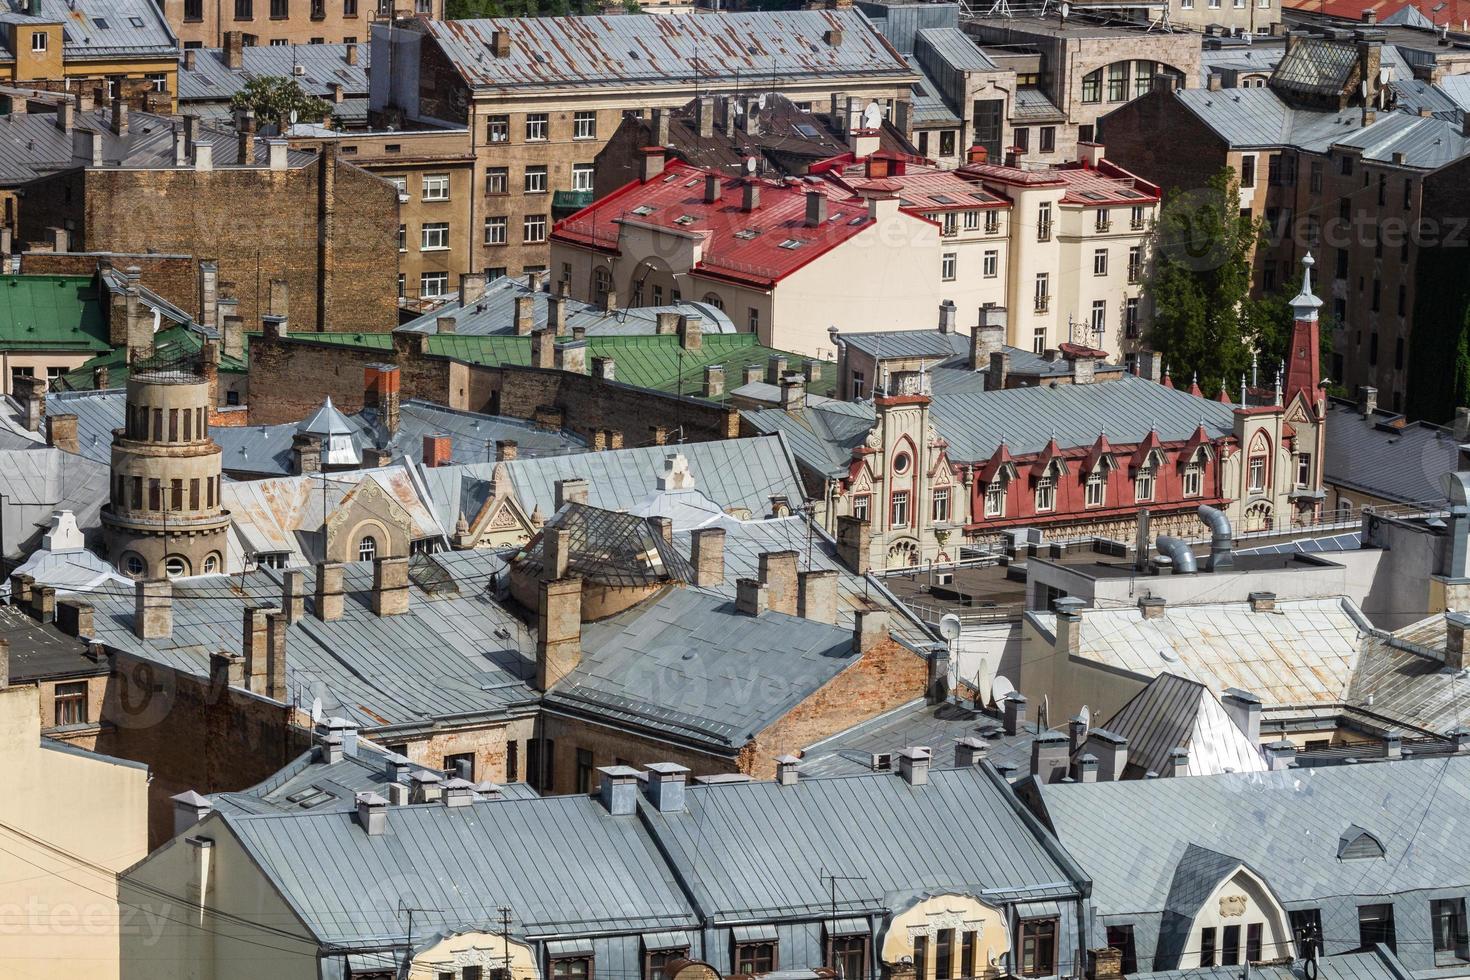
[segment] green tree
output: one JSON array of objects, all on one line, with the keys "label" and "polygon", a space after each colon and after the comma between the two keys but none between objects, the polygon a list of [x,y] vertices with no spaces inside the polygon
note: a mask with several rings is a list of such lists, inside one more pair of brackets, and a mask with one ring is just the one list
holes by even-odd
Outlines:
[{"label": "green tree", "polygon": [[[1233,170],[1225,167],[1204,189],[1170,193],[1161,207],[1152,240],[1153,269],[1144,287],[1153,308],[1153,322],[1147,337],[1152,348],[1162,353],[1175,379],[1197,374],[1202,390],[1213,395],[1223,384],[1231,391],[1250,364],[1251,351],[1260,340],[1279,334],[1279,308],[1251,300],[1251,254],[1262,238],[1263,223],[1242,215],[1238,206],[1239,186]],[[1287,337],[1272,340],[1284,352]]]},{"label": "green tree", "polygon": [[300,122],[319,122],[330,114],[332,105],[325,100],[306,94],[294,79],[277,76],[262,76],[251,79],[231,99],[232,108],[253,110],[258,125],[273,125],[280,131],[290,126],[292,112],[296,112],[296,120]]}]

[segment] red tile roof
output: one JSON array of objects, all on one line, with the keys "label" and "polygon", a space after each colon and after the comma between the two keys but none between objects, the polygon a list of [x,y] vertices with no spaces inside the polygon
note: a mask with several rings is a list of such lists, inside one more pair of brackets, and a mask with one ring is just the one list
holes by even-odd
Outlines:
[{"label": "red tile roof", "polygon": [[[845,186],[820,178],[757,179],[760,195],[758,206],[752,211],[742,211],[743,181],[721,178],[721,200],[711,205],[704,202],[706,171],[674,160],[648,183],[634,182],[558,222],[552,233],[553,240],[615,253],[619,244],[619,221],[632,221],[704,238],[701,262],[691,271],[696,275],[770,286],[836,246],[875,225],[868,215],[868,205]],[[827,219],[820,228],[806,227],[806,194],[815,189],[828,197]]]},{"label": "red tile roof", "polygon": [[928,213],[950,210],[972,210],[1009,207],[1011,203],[1007,198],[986,190],[976,179],[967,179],[956,171],[938,169],[930,167],[918,168],[910,166],[902,174],[892,174],[880,181],[865,181],[863,164],[854,164],[843,169],[840,180],[848,186],[861,189],[881,183],[890,187],[899,194],[902,208]]},{"label": "red tile roof", "polygon": [[1160,199],[1160,188],[1104,160],[1095,169],[1078,163],[1036,170],[988,163],[966,165],[957,171],[989,182],[1024,187],[1065,186],[1062,203],[1086,206],[1109,205],[1130,205],[1154,202]]}]

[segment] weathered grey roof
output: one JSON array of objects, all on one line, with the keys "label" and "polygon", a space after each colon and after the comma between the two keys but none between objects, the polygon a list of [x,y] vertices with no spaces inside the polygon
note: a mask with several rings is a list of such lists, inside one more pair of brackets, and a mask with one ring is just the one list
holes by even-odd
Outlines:
[{"label": "weathered grey roof", "polygon": [[1357,108],[1336,112],[1291,108],[1269,86],[1212,91],[1204,88],[1176,90],[1174,96],[1233,148],[1250,148],[1288,145],[1310,150],[1323,150],[1361,128],[1361,111]]},{"label": "weathered grey roof", "polygon": [[1436,87],[1455,103],[1462,110],[1470,109],[1470,76],[1464,75],[1448,75],[1441,78]]},{"label": "weathered grey roof", "polygon": [[63,15],[31,17],[24,13],[24,0],[5,0],[8,22],[61,23],[63,27],[63,46],[66,59],[71,60],[139,56],[167,57],[175,53],[178,42],[157,5],[147,0],[68,0]]},{"label": "weathered grey roof", "polygon": [[1268,767],[1259,750],[1225,711],[1214,691],[1202,684],[1166,671],[1160,674],[1109,719],[1103,728],[1128,740],[1128,763],[1142,772],[1167,773],[1170,751],[1181,747],[1188,752],[1187,775],[1205,775],[1228,771],[1237,772],[1262,771]]},{"label": "weathered grey roof", "polygon": [[[1348,598],[1278,600],[1273,613],[1253,613],[1244,602],[1168,606],[1160,617],[1145,620],[1137,609],[1082,609],[1079,658],[1141,677],[1153,678],[1167,671],[1201,683],[1217,693],[1236,687],[1260,697],[1268,711],[1274,707],[1340,703],[1346,696],[1362,634],[1371,629],[1361,613]],[[1055,635],[1055,613],[1029,612],[1025,615],[1049,635]]]},{"label": "weathered grey roof", "polygon": [[920,29],[915,37],[924,42],[942,60],[950,67],[959,71],[1000,71],[999,66],[989,58],[970,36],[957,26]]},{"label": "weathered grey roof", "polygon": [[[760,553],[794,551],[798,557],[798,570],[834,570],[838,572],[837,626],[851,630],[854,610],[870,608],[875,604],[890,609],[889,630],[914,646],[926,645],[934,640],[932,633],[899,602],[878,578],[861,576],[849,570],[838,557],[836,544],[826,532],[798,513],[788,517],[743,521],[727,516],[702,526],[725,529],[723,581],[716,585],[697,588],[710,594],[733,600],[739,578],[758,578]],[[684,555],[691,552],[692,533],[678,528],[675,533],[675,545]]]},{"label": "weathered grey roof", "polygon": [[33,682],[39,679],[108,674],[110,667],[106,658],[94,659],[86,655],[86,644],[62,632],[53,624],[42,624],[15,605],[0,606],[0,637],[8,644],[9,654],[8,672],[4,676],[9,684]]},{"label": "weathered grey roof", "polygon": [[[87,592],[105,583],[127,585],[130,581],[118,574],[112,565],[86,548],[51,551],[42,548],[35,551],[13,570],[12,575],[26,575],[32,577],[36,586],[47,585],[62,591]],[[0,595],[8,597],[11,593],[11,584],[8,579],[0,588]]]},{"label": "weathered grey roof", "polygon": [[921,330],[896,330],[848,333],[839,335],[841,342],[850,348],[873,357],[886,358],[917,357],[945,358],[968,353],[970,342],[969,334],[958,332],[942,333],[937,330]]},{"label": "weathered grey roof", "polygon": [[[1312,904],[1327,897],[1389,895],[1420,889],[1463,889],[1470,881],[1470,864],[1458,836],[1444,830],[1456,825],[1470,800],[1470,757],[1452,756],[1379,765],[1341,766],[1172,779],[1036,786],[1060,841],[1087,871],[1093,882],[1092,900],[1101,915],[1158,912],[1164,910],[1176,867],[1192,844],[1236,857],[1263,875],[1286,903]],[[1353,822],[1372,831],[1386,846],[1384,860],[1339,863],[1335,854],[1341,833]],[[1347,934],[1324,916],[1333,948],[1340,948]]]},{"label": "weathered grey roof", "polygon": [[767,437],[627,448],[600,452],[507,461],[498,468],[509,481],[519,502],[528,514],[539,508],[547,517],[555,511],[555,482],[567,478],[587,479],[587,504],[610,510],[629,509],[658,489],[658,480],[667,457],[679,452],[686,458],[695,486],[707,497],[728,510],[759,517],[770,513],[772,495],[783,495],[793,507],[806,499],[793,459],[783,439]]},{"label": "weathered grey roof", "polygon": [[0,498],[10,521],[33,521],[33,526],[5,527],[7,540],[17,544],[28,544],[38,536],[55,510],[71,510],[83,532],[98,527],[100,507],[106,502],[110,480],[108,467],[87,458],[74,456],[52,447],[37,446],[29,448],[0,450]]},{"label": "weathered grey roof", "polygon": [[[838,883],[837,914],[901,907],[906,898],[950,890],[978,894],[1000,903],[1071,896],[1079,892],[1074,872],[1023,814],[1007,786],[987,767],[932,770],[926,785],[911,785],[895,774],[800,779],[794,787],[768,782],[730,783],[691,787],[686,794],[686,810],[672,814],[645,810],[645,818],[699,907],[711,917],[741,913],[757,919],[764,916],[829,913],[832,907],[831,885],[821,874],[836,869],[858,880]],[[938,843],[964,841],[964,846],[952,847]]]},{"label": "weathered grey roof", "polygon": [[[455,320],[454,333],[475,336],[516,334],[515,311],[517,297],[531,296],[536,300],[533,306],[534,330],[547,326],[550,292],[531,290],[526,277],[507,277],[496,279],[487,284],[484,295],[469,305],[455,302],[412,320],[397,328],[401,332],[437,334],[439,317],[452,316]],[[689,302],[665,306],[625,308],[609,312],[597,305],[566,298],[565,318],[568,331],[581,327],[590,336],[655,335],[660,313],[699,317],[702,332],[732,334],[738,331],[725,312],[709,304]]]},{"label": "weathered grey roof", "polygon": [[1422,422],[1413,422],[1387,412],[1375,412],[1371,418],[1364,419],[1355,402],[1332,398],[1328,404],[1324,466],[1324,481],[1343,490],[1350,496],[1355,492],[1390,501],[1406,503],[1443,500],[1439,477],[1458,468],[1458,443],[1449,429]]},{"label": "weathered grey roof", "polygon": [[857,659],[850,630],[771,611],[758,617],[736,613],[732,601],[677,587],[622,614],[583,627],[581,664],[545,695],[545,701],[563,709],[609,716],[689,741],[728,751],[739,749]]},{"label": "weathered grey roof", "polygon": [[1451,122],[1440,118],[1427,118],[1405,112],[1392,112],[1381,115],[1373,124],[1338,141],[1336,145],[1359,149],[1365,159],[1387,163],[1393,162],[1396,154],[1403,154],[1401,165],[1427,170],[1433,170],[1453,162],[1470,153],[1470,139],[1461,134],[1458,121]]},{"label": "weathered grey roof", "polygon": [[[385,796],[392,779],[389,772],[390,753],[364,738],[354,737],[345,746],[342,758],[336,762],[328,762],[322,745],[314,746],[259,784],[246,789],[213,795],[209,800],[217,810],[239,813],[339,811],[354,809],[356,793],[375,792]],[[504,797],[532,798],[535,794],[526,783],[511,783],[498,788]],[[440,776],[440,771],[409,762],[408,773],[428,772]]]},{"label": "weathered grey roof", "polygon": [[941,90],[936,82],[916,59],[909,57],[908,62],[912,70],[920,76],[920,80],[910,86],[911,119],[914,125],[921,126],[959,125],[961,121],[955,110],[951,108],[943,97]]},{"label": "weathered grey roof", "polygon": [[[720,85],[758,76],[772,78],[912,77],[902,57],[859,10],[726,12],[671,19],[615,16],[503,18],[427,22],[426,28],[472,88],[512,89],[574,85],[680,84]],[[490,44],[496,30],[508,31],[511,51],[506,58],[494,57]],[[840,43],[831,45],[825,37],[829,29],[842,32]]]},{"label": "weathered grey roof", "polygon": [[872,771],[872,759],[875,754],[895,754],[903,748],[916,745],[930,747],[935,764],[946,767],[952,764],[954,747],[959,738],[979,737],[987,743],[986,761],[993,765],[1022,769],[1029,765],[1031,748],[1035,735],[1034,726],[1025,726],[1023,731],[1013,736],[1005,735],[998,717],[949,701],[936,705],[920,699],[855,726],[802,749],[800,771],[802,777],[850,775]]},{"label": "weathered grey roof", "polygon": [[242,69],[230,69],[226,64],[223,50],[216,48],[197,49],[194,53],[194,68],[187,68],[184,59],[180,58],[178,70],[179,101],[186,104],[192,102],[226,102],[249,81],[255,78],[272,76],[291,78],[308,94],[323,98],[331,97],[333,84],[341,85],[349,96],[365,96],[368,92],[368,71],[370,60],[370,44],[357,44],[357,65],[347,64],[345,44],[248,45],[242,49]]},{"label": "weathered grey roof", "polygon": [[[20,184],[45,174],[77,166],[73,161],[74,135],[57,127],[52,113],[15,113],[0,116],[0,185]],[[128,113],[128,134],[119,137],[110,130],[111,110],[97,109],[76,112],[74,128],[101,134],[103,160],[106,165],[139,168],[173,167],[174,156],[173,123],[165,117],[137,111]],[[238,140],[234,134],[209,125],[200,128],[200,138],[211,143],[215,167],[237,166],[239,162]],[[296,168],[314,161],[315,153],[293,150],[288,153],[288,164]],[[254,165],[263,165],[268,161],[269,145],[258,139]]]},{"label": "weathered grey roof", "polygon": [[[937,432],[950,443],[949,458],[958,461],[989,460],[1003,438],[1012,454],[1040,452],[1054,436],[1061,447],[1092,445],[1101,430],[1116,444],[1141,442],[1153,428],[1163,442],[1187,440],[1202,423],[1211,439],[1233,433],[1233,407],[1128,375],[1116,380],[1082,385],[1034,386],[988,391],[935,392],[929,410]],[[825,402],[796,413],[773,409],[744,411],[741,416],[760,431],[780,431],[803,464],[829,476],[846,473],[853,448],[860,445],[875,422],[872,403]]]},{"label": "weathered grey roof", "polygon": [[1437,118],[1455,122],[1461,118],[1461,106],[1438,85],[1422,80],[1410,78],[1396,79],[1389,84],[1398,110],[1416,116],[1423,110],[1428,110]]},{"label": "weathered grey roof", "polygon": [[1422,732],[1442,735],[1467,724],[1466,700],[1470,687],[1457,671],[1445,667],[1446,629],[1445,615],[1436,614],[1390,634],[1376,633],[1364,642],[1349,691],[1349,699],[1353,704],[1368,707],[1373,713]]},{"label": "weathered grey roof", "polygon": [[499,906],[513,908],[512,930],[520,936],[571,935],[682,928],[695,925],[695,912],[672,878],[637,818],[612,819],[594,798],[575,796],[482,802],[455,808],[433,805],[389,807],[385,834],[369,837],[347,812],[214,816],[227,822],[260,868],[317,937],[328,942],[403,941],[404,926],[398,909],[408,906],[431,911],[415,912],[415,931],[424,936],[438,929],[500,929]]},{"label": "weathered grey roof", "polygon": [[353,434],[356,430],[333,404],[329,395],[320,408],[314,413],[295,427],[296,432],[316,435]]},{"label": "weathered grey roof", "polygon": [[1018,122],[1039,122],[1064,120],[1066,116],[1050,99],[1043,89],[1028,86],[1016,88],[1012,104],[1012,119]]},{"label": "weathered grey roof", "polygon": [[[345,568],[346,599],[342,619],[323,623],[312,615],[314,600],[307,598],[307,615],[288,628],[288,702],[309,709],[318,697],[327,716],[340,716],[365,729],[428,724],[431,719],[455,715],[498,717],[530,709],[536,696],[525,681],[534,644],[525,626],[485,592],[488,584],[505,571],[505,560],[491,551],[468,551],[415,556],[410,564],[410,609],[404,614],[379,618],[370,610],[371,563],[349,563]],[[241,653],[243,611],[246,604],[279,605],[282,572],[262,567],[243,577],[208,576],[174,581],[172,635],[167,639],[144,641],[133,636],[134,590],[107,586],[90,593],[98,642],[197,676],[208,676],[210,654],[219,650]],[[308,597],[314,591],[315,569],[303,569]]]},{"label": "weathered grey roof", "polygon": [[1276,66],[1284,53],[1284,46],[1247,44],[1226,46],[1226,39],[1221,39],[1221,47],[1203,49],[1200,54],[1201,70],[1200,87],[1206,87],[1209,75],[1216,71],[1231,71],[1239,73],[1270,73]]}]

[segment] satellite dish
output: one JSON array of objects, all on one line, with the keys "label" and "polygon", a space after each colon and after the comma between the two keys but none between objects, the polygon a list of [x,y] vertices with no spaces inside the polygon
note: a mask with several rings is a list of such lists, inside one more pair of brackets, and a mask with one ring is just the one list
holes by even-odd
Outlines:
[{"label": "satellite dish", "polygon": [[1090,731],[1091,717],[1089,708],[1084,704],[1081,708],[1077,716],[1082,726],[1081,738],[1085,739]]},{"label": "satellite dish", "polygon": [[1016,690],[1013,684],[1005,677],[998,674],[991,683],[991,694],[993,703],[997,706],[1001,705],[1009,695]]},{"label": "satellite dish", "polygon": [[759,95],[757,99],[757,104],[759,108],[764,109],[767,103],[767,98],[764,93]]},{"label": "satellite dish", "polygon": [[311,706],[311,717],[313,724],[320,724],[324,719],[322,702],[320,697],[314,697]]},{"label": "satellite dish", "polygon": [[960,636],[962,626],[960,618],[953,613],[942,616],[939,625],[939,631],[942,637],[947,640],[955,640]]},{"label": "satellite dish", "polygon": [[754,174],[757,168],[757,159],[753,156],[749,156],[745,162],[745,168],[747,173]]},{"label": "satellite dish", "polygon": [[1038,721],[1040,728],[1049,728],[1049,717],[1050,713],[1049,708],[1049,695],[1044,695],[1041,703]]},{"label": "satellite dish", "polygon": [[865,108],[863,112],[863,127],[866,129],[877,129],[881,127],[883,120],[883,112],[876,102],[870,102]]}]

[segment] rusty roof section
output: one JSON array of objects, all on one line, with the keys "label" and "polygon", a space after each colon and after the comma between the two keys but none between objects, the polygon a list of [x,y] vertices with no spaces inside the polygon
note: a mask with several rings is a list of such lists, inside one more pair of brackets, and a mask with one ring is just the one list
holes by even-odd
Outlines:
[{"label": "rusty roof section", "polygon": [[[472,89],[514,89],[574,85],[743,85],[758,91],[763,82],[785,79],[846,77],[891,78],[899,84],[918,78],[904,60],[860,10],[841,10],[723,13],[670,17],[619,16],[500,18],[425,22],[424,26]],[[497,58],[493,43],[499,30],[509,35],[508,54]]]}]

